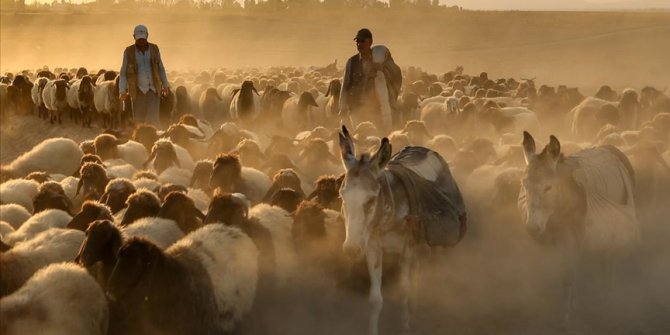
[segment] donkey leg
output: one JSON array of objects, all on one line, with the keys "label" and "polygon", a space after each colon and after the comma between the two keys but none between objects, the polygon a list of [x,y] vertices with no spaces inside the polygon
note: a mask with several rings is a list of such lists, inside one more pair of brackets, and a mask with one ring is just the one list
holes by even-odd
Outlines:
[{"label": "donkey leg", "polygon": [[375,248],[369,248],[366,252],[366,259],[371,283],[369,297],[369,301],[371,309],[370,311],[369,326],[369,335],[376,335],[379,333],[378,328],[379,318],[383,305],[383,298],[381,290],[382,280],[382,253],[381,249]]},{"label": "donkey leg", "polygon": [[403,296],[402,299],[402,313],[403,331],[408,334],[411,330],[411,319],[415,301],[415,286],[416,282],[415,273],[415,255],[411,247],[407,247],[403,253],[400,265],[400,284]]}]

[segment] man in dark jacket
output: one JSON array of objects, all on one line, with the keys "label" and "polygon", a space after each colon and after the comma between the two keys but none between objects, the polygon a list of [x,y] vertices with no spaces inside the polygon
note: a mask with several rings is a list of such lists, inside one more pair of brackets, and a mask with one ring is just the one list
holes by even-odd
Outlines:
[{"label": "man in dark jacket", "polygon": [[[364,121],[373,121],[379,127],[390,128],[390,114],[382,113],[382,103],[376,95],[375,80],[379,71],[383,72],[386,82],[386,87],[389,96],[380,98],[388,100],[388,104],[384,101],[385,106],[394,107],[402,81],[402,74],[400,69],[394,62],[387,48],[386,59],[381,63],[373,62],[372,35],[369,29],[364,28],[358,31],[354,39],[359,53],[351,57],[346,64],[340,100],[340,115],[347,118],[355,125]],[[391,129],[381,129],[385,132]]]},{"label": "man in dark jacket", "polygon": [[135,123],[148,123],[160,128],[159,114],[160,100],[160,94],[165,95],[169,94],[169,85],[163,63],[157,45],[148,42],[148,31],[145,25],[139,25],[135,27],[133,36],[136,42],[124,50],[123,62],[120,74],[119,84],[120,100],[126,100],[130,95],[132,103]]}]

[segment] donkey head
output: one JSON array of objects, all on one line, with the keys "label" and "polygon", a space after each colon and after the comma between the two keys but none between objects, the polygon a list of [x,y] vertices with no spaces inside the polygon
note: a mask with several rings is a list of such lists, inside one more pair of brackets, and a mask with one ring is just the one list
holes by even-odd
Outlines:
[{"label": "donkey head", "polygon": [[559,176],[557,172],[557,168],[558,162],[561,157],[560,148],[560,144],[557,138],[551,135],[549,143],[540,154],[536,154],[535,142],[532,136],[528,132],[524,132],[523,147],[527,166],[521,181],[521,191],[519,199],[519,206],[521,210],[527,230],[532,235],[537,235],[542,234],[545,230],[549,219],[556,209],[558,194]]},{"label": "donkey head", "polygon": [[372,156],[367,153],[356,159],[353,139],[344,125],[339,135],[339,141],[342,161],[346,171],[346,176],[340,189],[340,193],[343,200],[343,213],[345,218],[346,236],[343,246],[344,252],[353,257],[360,256],[365,249],[370,236],[371,228],[379,206],[377,206],[381,189],[380,179],[383,170],[391,158],[392,151],[390,142],[387,138],[383,139],[379,148]]}]

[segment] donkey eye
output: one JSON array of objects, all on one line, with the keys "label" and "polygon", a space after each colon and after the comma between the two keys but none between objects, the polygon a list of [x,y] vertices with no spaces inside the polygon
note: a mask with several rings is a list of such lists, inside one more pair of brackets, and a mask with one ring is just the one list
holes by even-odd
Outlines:
[{"label": "donkey eye", "polygon": [[546,186],[544,190],[545,193],[552,189],[552,186]]},{"label": "donkey eye", "polygon": [[374,204],[374,202],[375,198],[370,198],[372,199],[367,200],[364,205],[365,212],[370,211],[370,210]]}]

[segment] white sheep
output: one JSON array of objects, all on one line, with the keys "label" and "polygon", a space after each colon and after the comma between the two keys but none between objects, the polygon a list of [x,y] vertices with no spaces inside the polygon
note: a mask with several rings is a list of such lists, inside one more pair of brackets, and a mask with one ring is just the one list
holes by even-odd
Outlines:
[{"label": "white sheep", "polygon": [[230,103],[229,110],[230,115],[233,120],[243,120],[248,121],[255,120],[260,114],[260,96],[254,86],[252,81],[247,80],[242,83],[239,89],[233,89],[233,96]]},{"label": "white sheep", "polygon": [[275,273],[277,284],[284,285],[294,276],[297,271],[297,259],[291,232],[293,223],[293,219],[290,214],[283,209],[279,207],[266,204],[258,204],[249,211],[249,217],[256,220],[271,233],[275,254]]},{"label": "white sheep", "polygon": [[172,166],[163,171],[158,177],[159,182],[163,184],[167,184],[169,183],[183,186],[188,187],[190,183],[192,172],[186,169],[174,166]]},{"label": "white sheep", "polygon": [[27,176],[29,173],[42,171],[51,174],[59,174],[70,175],[79,168],[81,158],[84,154],[77,142],[67,138],[58,137],[44,140],[29,151],[20,156],[7,166],[0,169],[0,180],[4,181],[13,178],[21,178]]},{"label": "white sheep", "polygon": [[117,146],[120,157],[128,163],[135,167],[137,169],[141,169],[143,164],[148,158],[148,154],[144,145],[138,142],[130,140],[125,143],[118,145]]},{"label": "white sheep", "polygon": [[121,233],[127,238],[134,237],[143,237],[148,239],[157,246],[162,249],[166,249],[182,238],[184,234],[176,222],[173,220],[155,217],[149,217],[136,220],[131,224],[121,229]]},{"label": "white sheep", "polygon": [[122,178],[131,179],[137,171],[136,167],[128,163],[123,159],[110,159],[103,162],[107,175],[111,179],[118,178]]},{"label": "white sheep", "polygon": [[56,209],[48,209],[34,215],[13,232],[6,237],[5,243],[11,245],[15,245],[21,242],[29,240],[36,236],[38,234],[51,228],[65,228],[72,219],[72,217],[64,211]]},{"label": "white sheep", "polygon": [[[206,213],[208,207],[211,199],[205,192],[199,189],[188,188],[187,192],[187,196],[193,200],[195,205],[201,212]],[[187,184],[183,186],[188,186]]]},{"label": "white sheep", "polygon": [[67,96],[67,92],[70,88],[70,84],[63,79],[57,79],[55,80],[51,80],[46,83],[42,92],[42,99],[46,108],[49,112],[50,118],[50,122],[53,123],[57,120],[61,124],[61,114],[68,109]]},{"label": "white sheep", "polygon": [[18,204],[7,204],[0,206],[0,221],[4,221],[12,226],[14,230],[18,229],[24,223],[33,215],[26,208]]},{"label": "white sheep", "polygon": [[96,109],[103,117],[103,121],[106,126],[114,127],[117,119],[118,121],[120,106],[118,96],[119,98],[117,83],[113,80],[106,80],[98,83],[95,88],[94,97],[94,104]]},{"label": "white sheep", "polygon": [[5,204],[15,204],[20,205],[30,212],[34,211],[33,210],[32,198],[38,193],[39,184],[35,181],[22,179],[14,179],[1,184],[0,185],[0,203]]},{"label": "white sheep", "polygon": [[78,230],[53,228],[42,232],[31,239],[17,245],[2,255],[2,262],[0,262],[0,269],[3,275],[0,279],[0,296],[6,295],[16,290],[38,270],[50,264],[61,262],[74,261],[80,246],[84,239],[84,233]]},{"label": "white sheep", "polygon": [[139,178],[141,179],[134,180],[133,183],[136,189],[140,189],[153,190],[162,185],[161,184],[160,182],[153,179],[147,178]]},{"label": "white sheep", "polygon": [[[140,239],[131,239],[119,250],[117,264],[108,283],[108,297],[122,305],[121,310],[136,319],[140,323],[159,332],[165,332],[169,329],[181,329],[186,333],[224,333],[233,331],[235,326],[251,308],[254,301],[258,276],[258,252],[252,240],[237,228],[225,226],[221,224],[210,224],[191,233],[164,251],[147,241]],[[153,322],[155,315],[162,315],[176,309],[179,314],[188,319],[167,319],[160,323]],[[130,272],[139,274],[134,282],[130,284],[124,279]],[[141,299],[145,302],[140,306],[135,303],[136,299]],[[208,276],[203,282],[202,274]]]},{"label": "white sheep", "polygon": [[58,263],[41,269],[16,292],[0,300],[0,328],[5,335],[41,334],[58,335],[82,334],[93,335],[103,335],[107,333],[109,318],[109,312],[105,296],[101,288],[83,268],[74,264]]}]

